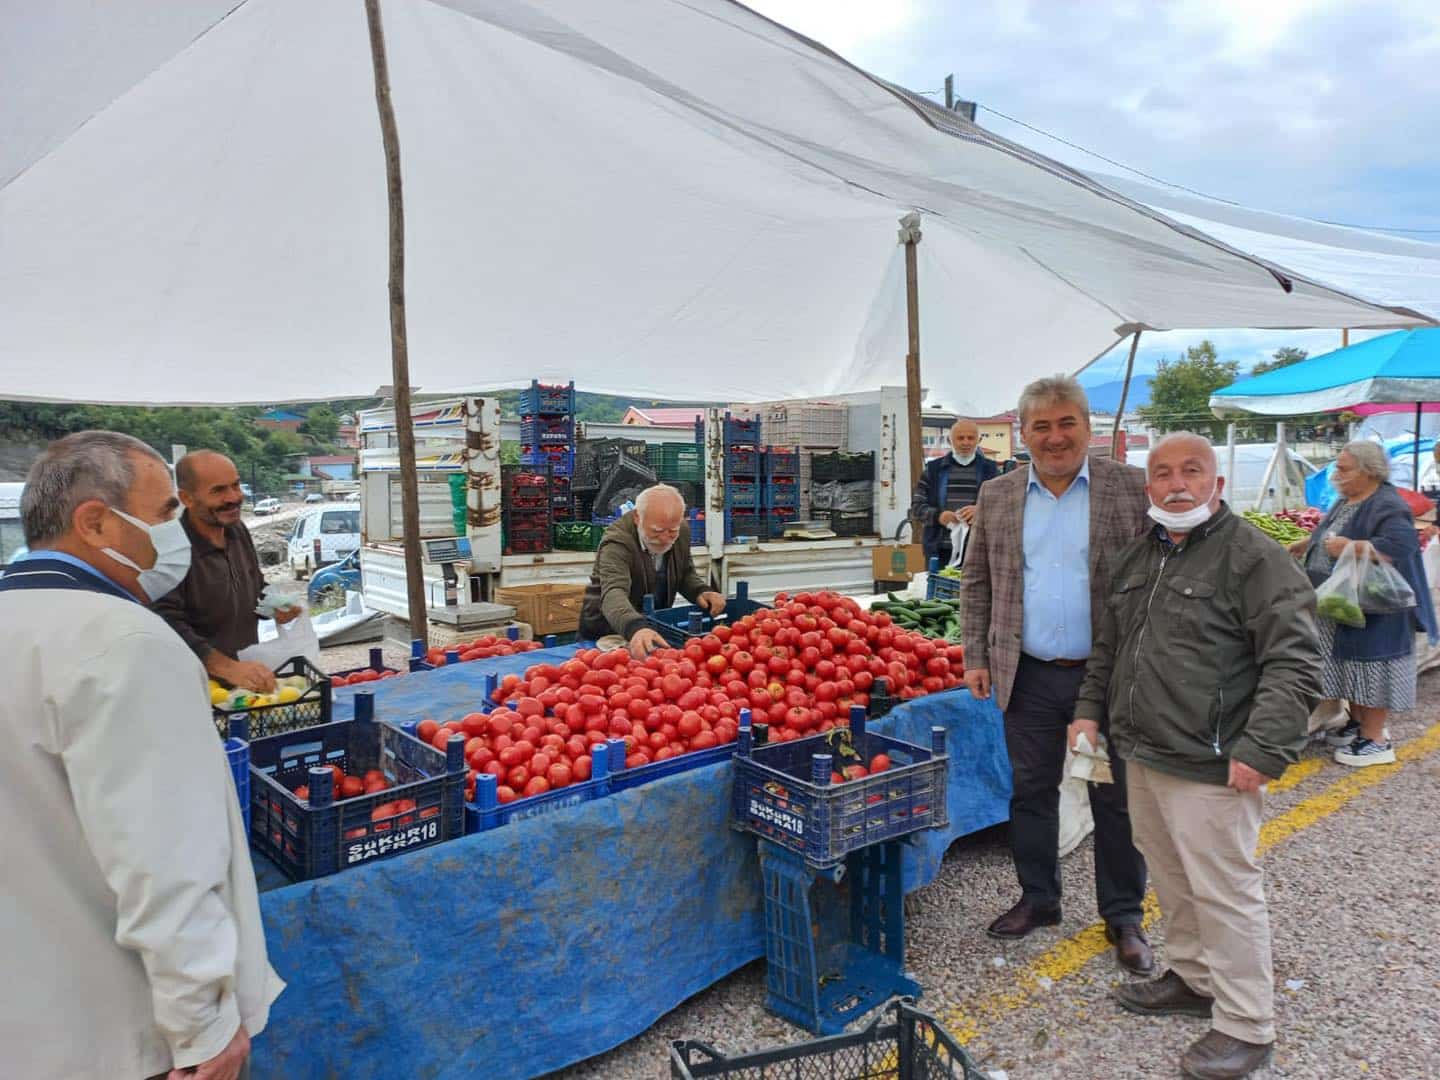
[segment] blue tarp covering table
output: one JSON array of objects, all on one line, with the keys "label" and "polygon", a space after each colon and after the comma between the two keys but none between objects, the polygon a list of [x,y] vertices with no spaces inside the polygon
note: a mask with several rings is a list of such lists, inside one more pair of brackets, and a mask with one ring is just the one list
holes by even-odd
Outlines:
[{"label": "blue tarp covering table", "polygon": [[[597,1054],[638,1035],[682,1001],[764,953],[762,896],[754,838],[728,827],[732,766],[726,762],[315,881],[273,888],[260,897],[272,965],[290,985],[272,1009],[270,1025],[255,1044],[254,1071],[259,1078],[494,1078],[527,1078]],[[927,746],[931,725],[944,725],[950,758],[948,830],[924,833],[907,856],[907,889],[933,881],[949,841],[1007,818],[1010,775],[998,710],[959,691],[916,700],[876,723],[875,728]],[[477,708],[486,671],[513,672],[571,654],[564,648],[471,663],[372,684],[379,719],[449,718]],[[353,690],[336,691],[336,717],[349,717]]]}]

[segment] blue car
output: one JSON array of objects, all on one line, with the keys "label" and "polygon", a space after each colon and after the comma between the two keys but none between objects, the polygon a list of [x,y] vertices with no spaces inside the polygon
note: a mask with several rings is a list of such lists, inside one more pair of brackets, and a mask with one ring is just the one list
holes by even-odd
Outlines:
[{"label": "blue car", "polygon": [[312,574],[308,587],[308,599],[313,606],[324,594],[337,595],[342,599],[346,591],[359,591],[361,578],[358,549],[340,561]]}]

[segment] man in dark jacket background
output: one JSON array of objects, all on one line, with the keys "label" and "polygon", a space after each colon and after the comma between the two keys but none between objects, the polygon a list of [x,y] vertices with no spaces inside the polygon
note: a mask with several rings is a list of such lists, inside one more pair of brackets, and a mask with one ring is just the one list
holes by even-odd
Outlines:
[{"label": "man in dark jacket background", "polygon": [[957,521],[972,525],[980,485],[1000,474],[999,466],[979,451],[979,428],[972,420],[961,418],[952,425],[949,435],[952,451],[926,462],[912,499],[911,517],[923,525],[923,545],[926,558],[938,557],[943,568],[952,557],[951,528]]},{"label": "man in dark jacket background", "polygon": [[1102,729],[1127,767],[1130,820],[1134,842],[1143,854],[1166,921],[1167,972],[1152,982],[1122,984],[1115,992],[1121,1005],[1136,1013],[1209,1017],[1213,1028],[1181,1056],[1183,1074],[1205,1080],[1245,1077],[1268,1060],[1275,1037],[1271,943],[1262,872],[1255,855],[1262,819],[1264,783],[1281,776],[1306,741],[1308,716],[1319,696],[1321,665],[1314,590],[1284,548],[1241,519],[1222,502],[1215,452],[1206,440],[1189,432],[1164,436],[1147,457],[1147,491],[1156,528],[1125,548],[1113,562],[1110,594],[1078,698],[1070,745],[1083,733],[1093,747]]},{"label": "man in dark jacket background", "polygon": [[667,644],[658,632],[648,627],[643,614],[643,597],[653,594],[657,608],[669,608],[678,593],[716,616],[725,609],[725,597],[709,588],[706,580],[697,573],[692,560],[683,496],[674,488],[662,483],[642,491],[634,509],[606,530],[596,554],[595,567],[581,606],[580,633],[595,640],[611,635],[623,637],[632,655],[638,659]]}]

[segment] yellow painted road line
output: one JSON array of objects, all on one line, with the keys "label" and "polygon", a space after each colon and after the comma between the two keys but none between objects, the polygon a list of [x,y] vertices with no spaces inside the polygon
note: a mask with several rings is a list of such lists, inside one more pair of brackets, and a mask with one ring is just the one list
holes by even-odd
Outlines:
[{"label": "yellow painted road line", "polygon": [[1287,768],[1281,778],[1268,783],[1267,792],[1272,795],[1289,790],[1322,771],[1333,759],[1327,756],[1307,758]]},{"label": "yellow painted road line", "polygon": [[[942,1020],[958,1041],[967,1044],[1004,1015],[1026,1006],[1051,985],[1080,971],[1087,963],[1110,950],[1101,921],[1095,923],[1047,950],[1027,964],[1015,970],[1007,987],[981,994],[973,1002],[954,1008]],[[1361,793],[1395,774],[1405,763],[1419,760],[1440,749],[1440,723],[1398,748],[1396,765],[1372,766],[1353,772],[1262,826],[1257,852],[1262,853],[1343,808]],[[1285,776],[1268,786],[1271,793],[1291,788],[1325,768],[1325,759],[1311,758],[1292,766]],[[1149,927],[1160,914],[1155,894],[1150,890],[1144,899],[1145,925]]]}]

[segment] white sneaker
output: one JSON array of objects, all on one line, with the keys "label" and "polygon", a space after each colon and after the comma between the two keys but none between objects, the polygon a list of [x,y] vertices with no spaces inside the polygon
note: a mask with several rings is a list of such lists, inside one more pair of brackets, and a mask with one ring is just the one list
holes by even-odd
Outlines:
[{"label": "white sneaker", "polygon": [[1358,735],[1348,747],[1335,749],[1334,759],[1338,763],[1356,768],[1395,763],[1396,757],[1392,741],[1377,742]]},{"label": "white sneaker", "polygon": [[1340,728],[1329,731],[1324,734],[1325,742],[1332,748],[1340,749],[1349,747],[1354,740],[1360,735],[1360,728],[1357,721],[1352,720]]}]

